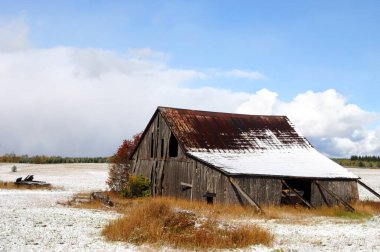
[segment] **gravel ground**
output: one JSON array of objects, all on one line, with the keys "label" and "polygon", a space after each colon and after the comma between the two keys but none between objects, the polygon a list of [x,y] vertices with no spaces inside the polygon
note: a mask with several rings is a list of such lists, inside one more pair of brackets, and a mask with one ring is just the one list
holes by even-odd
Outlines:
[{"label": "gravel ground", "polygon": [[[69,199],[78,192],[106,189],[107,168],[107,164],[67,164],[45,165],[16,164],[19,170],[15,173],[10,172],[13,164],[0,164],[0,181],[13,181],[18,177],[24,177],[29,174],[34,174],[36,180],[41,180],[49,182],[61,189],[52,191],[38,190],[0,190],[0,251],[154,251],[158,249],[146,246],[138,247],[129,244],[106,242],[100,234],[102,227],[111,220],[120,217],[116,213],[91,210],[69,208],[58,205],[56,201],[64,201]],[[270,230],[275,236],[275,243],[272,247],[254,246],[247,249],[249,251],[273,251],[278,248],[287,251],[380,251],[380,216],[366,220],[355,221],[336,218],[317,217],[300,220],[265,220],[261,219],[245,220],[234,220],[238,222],[245,222],[254,223]],[[363,181],[380,192],[380,170],[368,169],[349,169],[361,177]],[[376,199],[360,187],[359,192],[361,198]],[[162,251],[173,250],[168,248],[161,248]]]}]

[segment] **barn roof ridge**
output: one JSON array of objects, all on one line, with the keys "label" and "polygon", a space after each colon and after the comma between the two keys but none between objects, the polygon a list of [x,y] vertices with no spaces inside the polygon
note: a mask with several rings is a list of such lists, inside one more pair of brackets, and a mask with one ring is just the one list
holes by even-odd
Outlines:
[{"label": "barn roof ridge", "polygon": [[181,108],[162,106],[158,106],[157,109],[161,111],[166,109],[184,111],[198,113],[203,113],[217,116],[219,114],[238,116],[249,117],[265,117],[272,118],[270,117],[288,118],[286,115],[271,115],[259,114],[255,114],[235,113],[229,112],[213,111],[205,110],[191,109]]}]

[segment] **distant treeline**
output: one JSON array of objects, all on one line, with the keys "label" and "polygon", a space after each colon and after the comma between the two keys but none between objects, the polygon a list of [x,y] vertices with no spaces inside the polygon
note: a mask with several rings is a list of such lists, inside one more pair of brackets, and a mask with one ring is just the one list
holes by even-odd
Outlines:
[{"label": "distant treeline", "polygon": [[356,160],[362,161],[379,162],[380,162],[380,156],[364,156],[352,155],[350,159],[352,161],[358,161]]},{"label": "distant treeline", "polygon": [[23,163],[44,164],[48,164],[71,163],[107,163],[109,158],[105,157],[72,157],[50,156],[44,156],[46,155],[38,156],[40,155],[35,156],[21,155],[20,156],[13,154],[6,154],[2,156],[0,156],[0,163]]},{"label": "distant treeline", "polygon": [[350,167],[354,167],[373,168],[380,168],[380,156],[368,156],[352,155],[349,159],[347,158],[338,158],[332,159],[336,162],[343,166]]}]

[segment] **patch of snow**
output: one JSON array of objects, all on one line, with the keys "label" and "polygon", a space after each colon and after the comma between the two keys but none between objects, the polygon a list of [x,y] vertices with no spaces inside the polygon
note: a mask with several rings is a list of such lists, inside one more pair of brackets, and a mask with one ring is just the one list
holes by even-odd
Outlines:
[{"label": "patch of snow", "polygon": [[0,181],[13,181],[18,177],[24,177],[29,174],[35,175],[35,180],[45,180],[54,186],[63,187],[63,190],[54,191],[44,190],[0,190],[0,251],[135,251],[136,247],[130,244],[116,242],[107,242],[100,234],[103,227],[110,221],[121,216],[116,213],[65,207],[58,205],[57,201],[64,202],[70,199],[77,192],[106,189],[105,182],[108,172],[107,164],[58,164],[50,165],[16,164],[18,172],[11,172],[12,164],[0,164]]},{"label": "patch of snow", "polygon": [[233,174],[269,175],[276,176],[308,177],[319,178],[344,178],[357,179],[358,176],[321,154],[313,148],[294,148],[290,149],[276,149],[268,151],[239,153],[232,152],[218,153],[192,151],[187,153],[210,164],[228,173]]},{"label": "patch of snow", "polygon": [[262,219],[236,220],[232,222],[243,224],[254,224],[270,231],[275,237],[274,245],[270,248],[262,246],[252,246],[246,251],[273,251],[276,249],[286,251],[297,251],[301,252],[318,251],[328,251],[332,252],[339,251],[380,251],[380,236],[378,229],[380,222],[380,217],[378,216],[371,219],[362,221],[360,220],[352,220],[323,217],[312,217],[299,220],[290,219],[268,220]]},{"label": "patch of snow", "polygon": [[[108,177],[108,164],[104,163],[99,163],[55,164],[24,164],[0,163],[0,180],[7,181],[14,181],[19,177],[25,177],[30,174],[34,176],[34,180],[45,181],[57,187],[64,187],[65,190],[78,192],[79,191],[84,191],[103,190],[107,189],[106,181]],[[11,172],[11,168],[15,164],[17,167],[17,172]]]}]

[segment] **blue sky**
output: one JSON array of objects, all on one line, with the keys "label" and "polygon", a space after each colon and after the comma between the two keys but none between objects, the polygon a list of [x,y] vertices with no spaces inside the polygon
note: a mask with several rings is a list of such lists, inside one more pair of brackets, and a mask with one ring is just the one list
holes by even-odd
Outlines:
[{"label": "blue sky", "polygon": [[[5,26],[11,22],[22,23],[27,29],[27,44],[36,51],[60,47],[86,49],[93,48],[110,52],[118,57],[123,57],[136,48],[147,48],[152,52],[164,55],[159,63],[169,69],[201,72],[213,78],[188,78],[176,84],[183,88],[200,89],[207,87],[236,93],[241,92],[253,95],[260,90],[265,89],[275,93],[282,103],[290,103],[299,95],[311,91],[318,94],[333,89],[340,96],[344,97],[346,105],[353,104],[368,113],[379,114],[380,71],[380,1],[157,1],[153,2],[143,1],[0,1],[0,25]],[[365,124],[352,128],[349,139],[355,142],[355,130],[376,130],[379,124],[377,120],[365,120]],[[238,78],[233,74],[227,74],[234,70],[258,73],[262,77],[254,78]],[[328,147],[324,147],[325,135],[317,135],[316,145],[335,155],[339,155],[339,151],[330,151]],[[32,149],[13,147],[2,151],[14,151],[39,152]],[[221,110],[230,108],[205,106],[200,108]],[[173,103],[182,106],[192,103]],[[377,153],[377,148],[367,152]],[[343,121],[351,120],[348,115]]]}]

